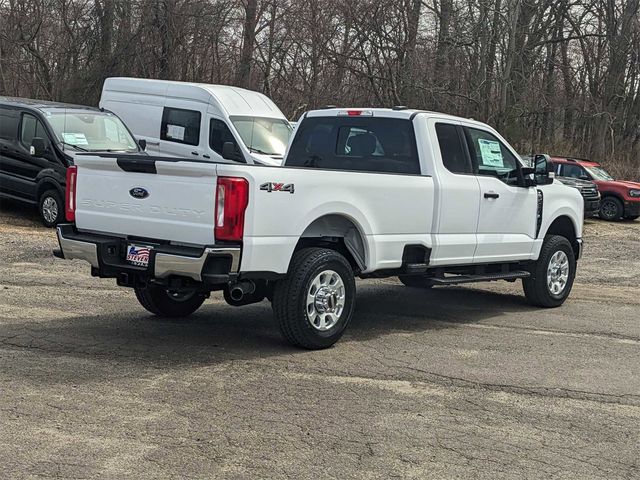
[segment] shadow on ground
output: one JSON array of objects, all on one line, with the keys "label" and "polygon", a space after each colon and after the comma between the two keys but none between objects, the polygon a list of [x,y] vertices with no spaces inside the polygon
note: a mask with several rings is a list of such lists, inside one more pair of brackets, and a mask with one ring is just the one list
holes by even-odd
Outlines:
[{"label": "shadow on ground", "polygon": [[[115,313],[87,317],[80,312],[72,318],[49,320],[45,318],[30,322],[8,323],[0,324],[0,345],[10,349],[26,349],[35,354],[73,356],[162,368],[189,365],[213,365],[235,360],[247,360],[277,356],[311,355],[312,353],[289,346],[280,335],[268,302],[236,309],[217,302],[206,305],[190,318],[176,320],[160,320],[131,305],[120,311],[105,305]],[[393,284],[382,285],[363,282],[359,287],[356,313],[342,342],[362,342],[399,332],[416,332],[451,328],[453,323],[471,323],[513,312],[531,310],[519,296],[499,294],[462,288],[442,288],[429,291],[416,290]]]},{"label": "shadow on ground", "polygon": [[25,204],[17,201],[0,198],[0,223],[7,225],[38,227],[45,228],[41,223],[36,206]]}]

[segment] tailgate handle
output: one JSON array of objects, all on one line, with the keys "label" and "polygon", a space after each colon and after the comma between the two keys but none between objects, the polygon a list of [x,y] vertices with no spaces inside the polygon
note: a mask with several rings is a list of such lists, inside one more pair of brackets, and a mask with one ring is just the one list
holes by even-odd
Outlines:
[{"label": "tailgate handle", "polygon": [[155,160],[147,159],[119,158],[118,157],[117,162],[118,166],[124,171],[129,172],[157,174]]}]

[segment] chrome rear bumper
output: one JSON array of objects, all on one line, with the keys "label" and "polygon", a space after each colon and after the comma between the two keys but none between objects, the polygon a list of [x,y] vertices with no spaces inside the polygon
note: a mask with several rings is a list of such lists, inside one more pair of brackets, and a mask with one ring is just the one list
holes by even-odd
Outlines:
[{"label": "chrome rear bumper", "polygon": [[171,277],[186,277],[198,282],[219,280],[232,275],[237,275],[240,267],[241,250],[239,246],[216,245],[198,248],[174,246],[165,244],[153,245],[151,251],[148,267],[138,267],[125,262],[125,254],[128,242],[123,238],[78,232],[73,225],[64,225],[57,226],[57,234],[60,250],[53,254],[59,258],[84,260],[91,264],[93,273],[101,277],[116,277],[124,273],[163,279]]}]

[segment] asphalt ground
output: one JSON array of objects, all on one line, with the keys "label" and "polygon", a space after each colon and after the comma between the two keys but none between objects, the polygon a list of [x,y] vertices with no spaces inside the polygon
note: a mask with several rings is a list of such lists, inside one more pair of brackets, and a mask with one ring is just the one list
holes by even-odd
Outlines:
[{"label": "asphalt ground", "polygon": [[54,259],[50,251],[57,246],[54,233],[40,226],[32,209],[4,202],[0,209],[0,478],[288,478],[292,479],[409,478],[571,478],[640,479],[640,222],[586,222],[586,250],[570,300],[561,309],[537,310],[524,303],[519,282],[413,290],[392,279],[358,282],[357,312],[344,338],[330,350],[310,352],[290,348],[280,337],[268,302],[238,309],[227,306],[218,293],[188,320],[159,322],[143,310],[130,290],[117,288],[114,281],[90,278],[88,264]]}]

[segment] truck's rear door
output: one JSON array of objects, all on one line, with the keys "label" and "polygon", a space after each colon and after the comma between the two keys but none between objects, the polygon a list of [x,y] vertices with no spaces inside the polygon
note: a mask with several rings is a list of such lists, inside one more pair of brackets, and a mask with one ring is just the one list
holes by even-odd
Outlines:
[{"label": "truck's rear door", "polygon": [[216,189],[216,164],[184,160],[142,156],[110,155],[78,155],[75,160],[77,168],[75,224],[80,231],[94,232],[147,239],[165,240],[183,244],[204,245],[214,244],[214,220]]}]

